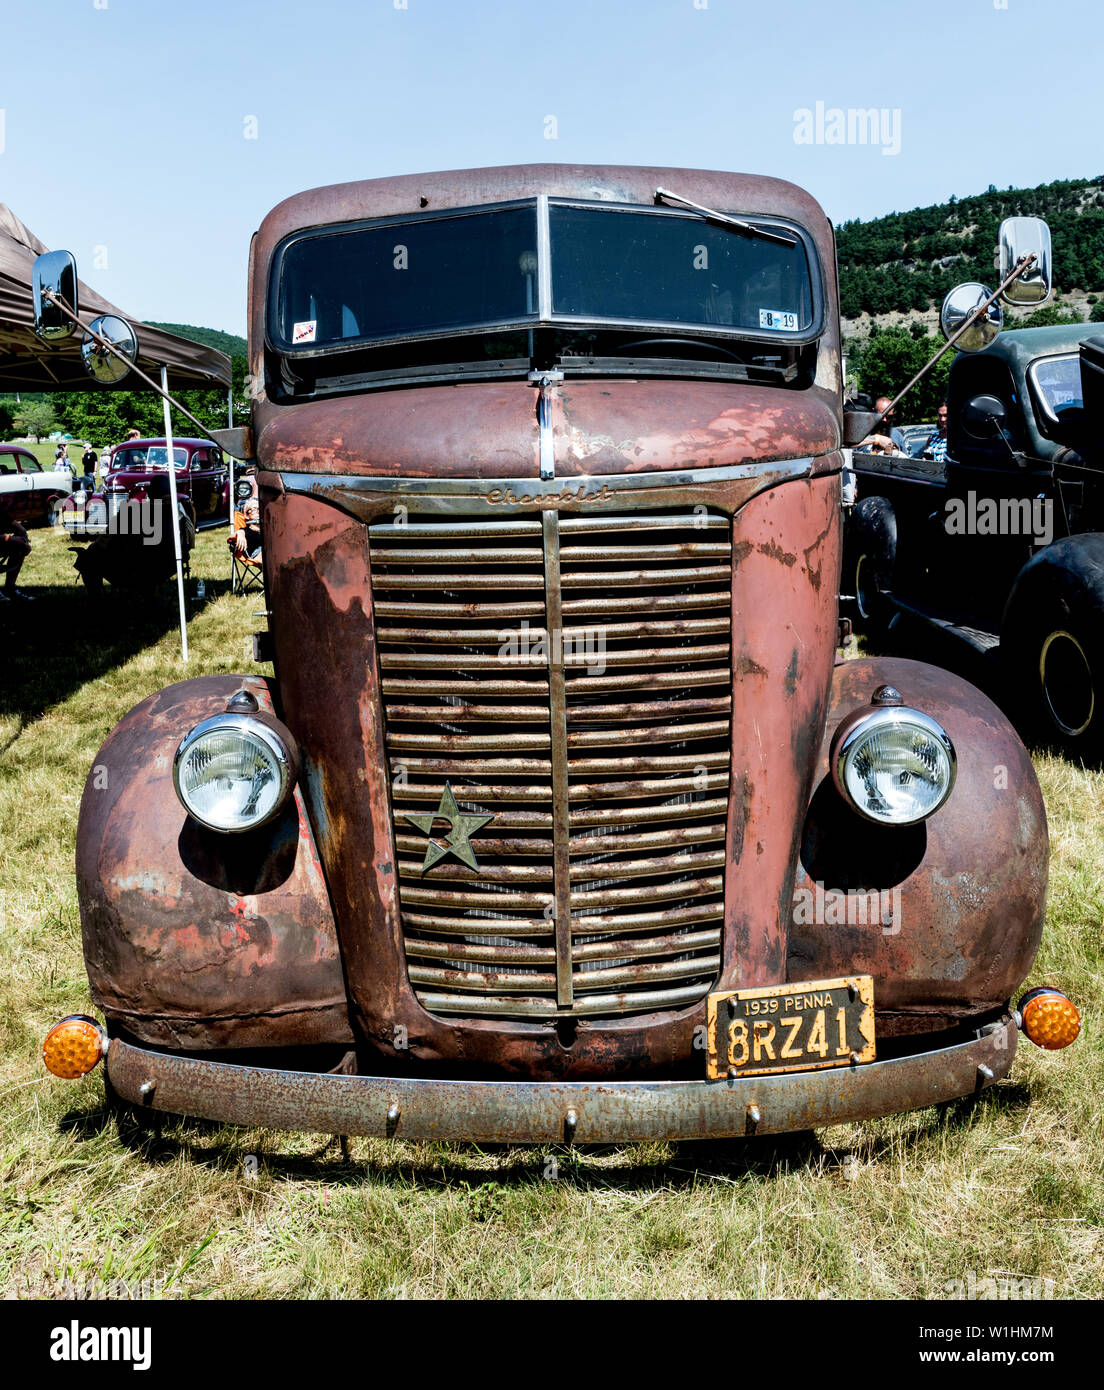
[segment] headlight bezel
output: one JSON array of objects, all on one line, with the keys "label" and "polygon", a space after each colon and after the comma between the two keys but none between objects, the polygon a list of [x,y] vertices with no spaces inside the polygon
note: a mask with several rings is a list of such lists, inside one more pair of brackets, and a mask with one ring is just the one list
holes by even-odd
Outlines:
[{"label": "headlight bezel", "polygon": [[[943,807],[953,792],[957,775],[957,756],[954,744],[945,728],[931,716],[903,703],[872,704],[854,712],[840,723],[833,740],[829,757],[832,779],[837,791],[847,806],[869,823],[890,828],[915,826],[929,819]],[[905,819],[874,815],[856,800],[847,786],[846,768],[859,743],[879,727],[904,725],[919,728],[940,746],[948,760],[948,774],[945,788],[938,801],[922,814]]]},{"label": "headlight bezel", "polygon": [[[172,774],[174,789],[182,806],[191,819],[204,828],[219,834],[236,835],[247,834],[270,823],[282,813],[292,796],[298,777],[298,757],[295,742],[289,731],[279,721],[263,712],[244,712],[230,709],[218,713],[199,722],[181,739],[173,758]],[[226,734],[228,731],[246,734],[260,742],[273,757],[279,777],[279,785],[273,803],[266,813],[240,825],[220,825],[198,813],[185,796],[180,779],[184,760],[199,741],[212,733]]]}]

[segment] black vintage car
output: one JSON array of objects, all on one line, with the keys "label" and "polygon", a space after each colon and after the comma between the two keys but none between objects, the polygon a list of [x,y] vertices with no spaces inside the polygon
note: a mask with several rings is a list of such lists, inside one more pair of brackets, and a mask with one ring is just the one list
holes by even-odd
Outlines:
[{"label": "black vintage car", "polygon": [[1037,736],[1074,753],[1097,757],[1104,748],[1104,422],[1104,338],[1093,324],[1009,331],[982,351],[957,357],[949,376],[947,461],[854,452],[859,497],[847,529],[843,591],[854,596],[859,625],[880,634],[903,612],[937,625],[984,652],[997,649],[1009,693],[1021,702]]}]

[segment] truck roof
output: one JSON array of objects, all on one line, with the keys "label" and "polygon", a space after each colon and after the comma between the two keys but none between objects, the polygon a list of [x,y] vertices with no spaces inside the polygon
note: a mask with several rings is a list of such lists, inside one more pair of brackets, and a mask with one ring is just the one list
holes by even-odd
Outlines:
[{"label": "truck roof", "polygon": [[1082,341],[1101,332],[1101,324],[1083,323],[1002,331],[992,343],[975,357],[998,357],[1020,367],[1041,356],[1047,356],[1076,351]]},{"label": "truck roof", "polygon": [[432,172],[341,183],[304,191],[281,202],[265,218],[257,235],[266,249],[291,231],[315,225],[495,203],[542,195],[635,204],[652,204],[657,185],[721,211],[769,214],[797,219],[819,233],[827,219],[814,197],[790,182],[768,176],[667,167],[583,165],[544,163]]}]

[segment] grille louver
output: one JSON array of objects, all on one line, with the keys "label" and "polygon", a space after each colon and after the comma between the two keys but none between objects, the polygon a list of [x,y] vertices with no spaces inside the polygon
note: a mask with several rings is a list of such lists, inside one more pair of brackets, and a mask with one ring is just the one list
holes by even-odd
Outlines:
[{"label": "grille louver", "polygon": [[[405,524],[377,523],[369,527],[376,630],[391,780],[400,903],[410,982],[432,1014],[503,1018],[597,1017],[681,1007],[704,996],[719,971],[731,730],[731,532],[727,516],[699,513],[542,516],[509,519],[411,517]],[[480,867],[474,870],[450,855],[422,873],[427,838],[403,817],[436,809],[448,783],[462,811],[495,815],[470,841]]]}]

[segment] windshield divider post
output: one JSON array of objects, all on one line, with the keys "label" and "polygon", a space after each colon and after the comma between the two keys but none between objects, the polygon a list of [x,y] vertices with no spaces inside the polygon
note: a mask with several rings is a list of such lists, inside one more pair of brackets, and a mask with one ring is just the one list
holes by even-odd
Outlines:
[{"label": "windshield divider post", "polygon": [[537,246],[538,268],[538,321],[549,322],[552,316],[551,254],[549,197],[545,193],[537,197]]}]

